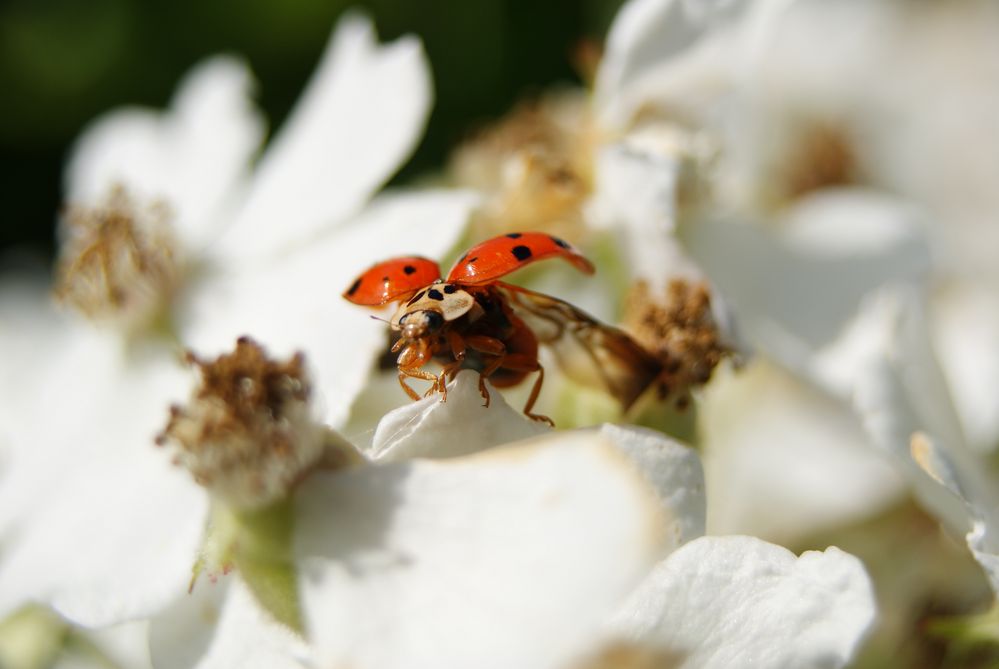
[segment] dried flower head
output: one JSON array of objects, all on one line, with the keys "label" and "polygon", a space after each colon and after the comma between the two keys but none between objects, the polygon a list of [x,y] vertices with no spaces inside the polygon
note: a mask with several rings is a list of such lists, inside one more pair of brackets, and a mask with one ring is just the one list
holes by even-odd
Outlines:
[{"label": "dried flower head", "polygon": [[166,307],[179,282],[181,267],[170,225],[170,212],[162,202],[139,209],[122,186],[115,186],[104,203],[95,207],[70,206],[64,218],[66,237],[58,264],[55,292],[58,299],[96,321],[113,323],[127,331],[149,325]]},{"label": "dried flower head", "polygon": [[458,183],[482,191],[490,196],[474,224],[476,237],[485,237],[516,230],[539,229],[576,238],[581,226],[583,203],[592,190],[592,146],[594,129],[583,96],[564,94],[523,103],[494,125],[485,129],[457,150],[451,167]]},{"label": "dried flower head", "polygon": [[235,351],[209,362],[188,354],[188,360],[199,368],[201,379],[187,406],[172,405],[168,425],[157,438],[157,444],[174,446],[175,462],[189,469],[195,480],[237,508],[257,508],[282,498],[323,455],[325,428],[312,417],[309,402],[311,391],[301,352],[285,362],[275,362],[267,357],[262,347],[248,337],[238,339]]},{"label": "dried flower head", "polygon": [[689,401],[690,391],[708,382],[716,366],[733,351],[724,341],[712,312],[710,291],[706,284],[678,278],[670,281],[665,292],[665,299],[655,295],[646,281],[637,281],[626,298],[624,325],[639,343],[659,358],[664,368],[656,384],[661,399],[669,399],[682,409]]}]

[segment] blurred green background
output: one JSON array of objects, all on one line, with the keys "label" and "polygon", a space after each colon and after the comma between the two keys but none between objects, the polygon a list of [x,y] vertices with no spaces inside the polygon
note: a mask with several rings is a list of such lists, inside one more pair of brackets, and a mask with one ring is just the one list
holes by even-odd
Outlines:
[{"label": "blurred green background", "polygon": [[274,129],[287,114],[316,63],[337,16],[347,7],[361,7],[374,17],[382,40],[413,32],[423,39],[434,71],[437,99],[425,139],[397,182],[442,165],[450,149],[473,129],[504,112],[519,99],[551,83],[580,81],[573,64],[574,52],[585,39],[601,40],[622,0],[594,0],[534,2],[523,0],[370,0],[360,3],[337,0],[224,0],[201,2],[194,0],[6,0],[0,4],[0,136],[4,206],[0,224],[0,252],[12,248],[36,250],[51,258],[55,215],[61,202],[61,165],[74,138],[88,120],[106,109],[127,104],[163,107],[183,73],[202,57],[219,52],[242,54],[258,78],[258,100]]}]

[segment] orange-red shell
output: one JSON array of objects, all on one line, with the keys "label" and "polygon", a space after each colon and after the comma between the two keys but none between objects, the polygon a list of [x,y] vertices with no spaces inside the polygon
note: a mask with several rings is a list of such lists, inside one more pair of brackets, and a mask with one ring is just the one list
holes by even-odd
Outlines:
[{"label": "orange-red shell", "polygon": [[420,289],[425,287],[440,278],[440,269],[436,262],[419,256],[410,256],[392,259],[376,264],[361,274],[343,294],[344,298],[356,304],[368,306],[380,305],[407,296]]},{"label": "orange-red shell", "polygon": [[563,240],[548,234],[536,232],[512,233],[488,240],[475,246],[462,256],[448,274],[447,282],[468,285],[482,285],[490,283],[530,263],[549,257],[562,257],[586,274],[594,273],[594,266],[574,247]]}]

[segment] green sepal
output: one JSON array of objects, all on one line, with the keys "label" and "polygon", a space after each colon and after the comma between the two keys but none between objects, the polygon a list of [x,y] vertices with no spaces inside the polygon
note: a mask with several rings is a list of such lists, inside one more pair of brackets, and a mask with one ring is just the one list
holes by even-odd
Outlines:
[{"label": "green sepal", "polygon": [[209,574],[224,574],[235,568],[260,604],[276,621],[301,634],[304,630],[297,587],[297,575],[293,559],[294,502],[290,497],[265,507],[255,510],[235,510],[220,504],[214,506],[202,553],[192,569],[192,590],[202,572],[207,570]]}]

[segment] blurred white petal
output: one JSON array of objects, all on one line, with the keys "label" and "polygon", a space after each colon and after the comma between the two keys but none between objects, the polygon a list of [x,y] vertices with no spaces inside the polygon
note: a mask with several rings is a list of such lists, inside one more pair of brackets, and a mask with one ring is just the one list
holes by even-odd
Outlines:
[{"label": "blurred white petal", "polygon": [[369,19],[350,13],[340,20],[318,67],[294,111],[269,146],[256,171],[252,185],[233,224],[224,238],[225,252],[243,255],[268,253],[289,247],[336,225],[358,210],[392,175],[416,145],[430,110],[432,92],[429,69],[419,40],[407,36],[385,46],[379,45]]},{"label": "blurred white petal", "polygon": [[592,643],[604,617],[638,581],[660,551],[661,518],[653,497],[623,457],[600,436],[575,433],[541,438],[535,442],[459,459],[381,465],[310,480],[300,492],[297,548],[302,566],[302,595],[309,631],[320,665],[364,668],[424,666],[447,667],[560,667]]},{"label": "blurred white petal", "polygon": [[860,561],[834,547],[821,552],[810,551],[796,557],[784,548],[749,537],[704,537],[686,544],[660,564],[614,619],[613,629],[622,637],[661,647],[682,660],[680,667],[703,669],[749,666],[794,669],[802,667],[842,667],[849,662],[877,617],[872,585]]},{"label": "blurred white petal", "polygon": [[186,594],[151,623],[150,644],[156,669],[301,669],[306,667],[307,648],[304,640],[294,632],[276,622],[261,607],[237,573],[220,578],[215,584],[201,578],[191,594]]},{"label": "blurred white petal", "polygon": [[222,211],[248,174],[252,157],[259,148],[264,130],[263,121],[250,99],[252,76],[241,61],[225,57],[215,57],[196,66],[180,83],[170,109],[164,112],[136,108],[115,110],[96,120],[78,139],[64,174],[69,203],[93,205],[104,200],[113,185],[120,184],[142,204],[162,200],[174,215],[171,221],[185,248],[199,248],[219,234],[223,221]]},{"label": "blurred white petal", "polygon": [[184,339],[197,354],[209,357],[231,349],[238,336],[249,335],[277,359],[303,350],[312,369],[324,420],[338,427],[346,420],[351,403],[369,376],[376,354],[387,347],[387,323],[371,319],[371,311],[349,303],[340,296],[357,276],[376,261],[403,254],[439,258],[453,245],[461,233],[473,200],[469,194],[457,191],[424,191],[383,196],[348,226],[292,253],[284,254],[265,264],[249,262],[205,272],[200,289],[190,297],[182,323]]},{"label": "blurred white petal", "polygon": [[905,475],[921,503],[954,529],[963,530],[967,528],[967,516],[959,501],[925,476],[911,457],[913,434],[924,433],[947,446],[946,458],[954,469],[954,476],[962,490],[983,502],[990,500],[987,508],[998,508],[995,492],[984,478],[984,470],[964,441],[960,425],[949,396],[943,375],[936,363],[922,306],[917,295],[910,291],[897,290],[884,293],[880,301],[891,322],[892,336],[887,338],[882,349],[873,352],[858,379],[855,400],[857,410],[873,443],[895,459],[900,472]]},{"label": "blurred white petal", "polygon": [[7,612],[27,601],[49,602],[64,616],[81,625],[98,626],[145,617],[157,612],[186,588],[204,532],[208,499],[186,472],[172,466],[166,454],[156,450],[150,442],[135,442],[134,449],[148,449],[149,453],[122,453],[116,462],[104,461],[79,470],[32,516],[31,530],[23,531],[9,549],[0,568],[0,611]]},{"label": "blurred white petal", "polygon": [[[598,72],[595,88],[595,99],[603,121],[613,126],[627,121],[629,115],[637,110],[645,96],[636,94],[635,88],[644,92],[669,90],[669,83],[682,78],[681,73],[713,46],[706,37],[715,36],[714,30],[742,14],[751,3],[745,0],[710,0],[706,2],[686,0],[631,0],[618,13],[607,37],[605,54]],[[657,84],[651,86],[650,79]]]},{"label": "blurred white petal", "polygon": [[999,295],[979,285],[963,284],[946,287],[940,294],[934,296],[931,314],[934,338],[940,357],[940,361],[970,446],[980,452],[989,452],[999,447]]},{"label": "blurred white petal", "polygon": [[708,389],[700,405],[699,423],[702,430],[703,459],[708,485],[708,531],[712,534],[750,534],[781,543],[789,543],[869,517],[893,502],[904,492],[904,483],[890,458],[870,449],[865,432],[850,406],[759,358],[745,368],[718,378]]},{"label": "blurred white petal", "polygon": [[832,343],[856,314],[863,297],[883,285],[898,281],[917,281],[928,272],[929,252],[915,211],[891,198],[855,189],[829,190],[802,199],[771,227],[719,219],[698,221],[682,230],[687,249],[729,301],[739,317],[739,326],[752,342],[787,363],[798,366],[805,355]]}]

